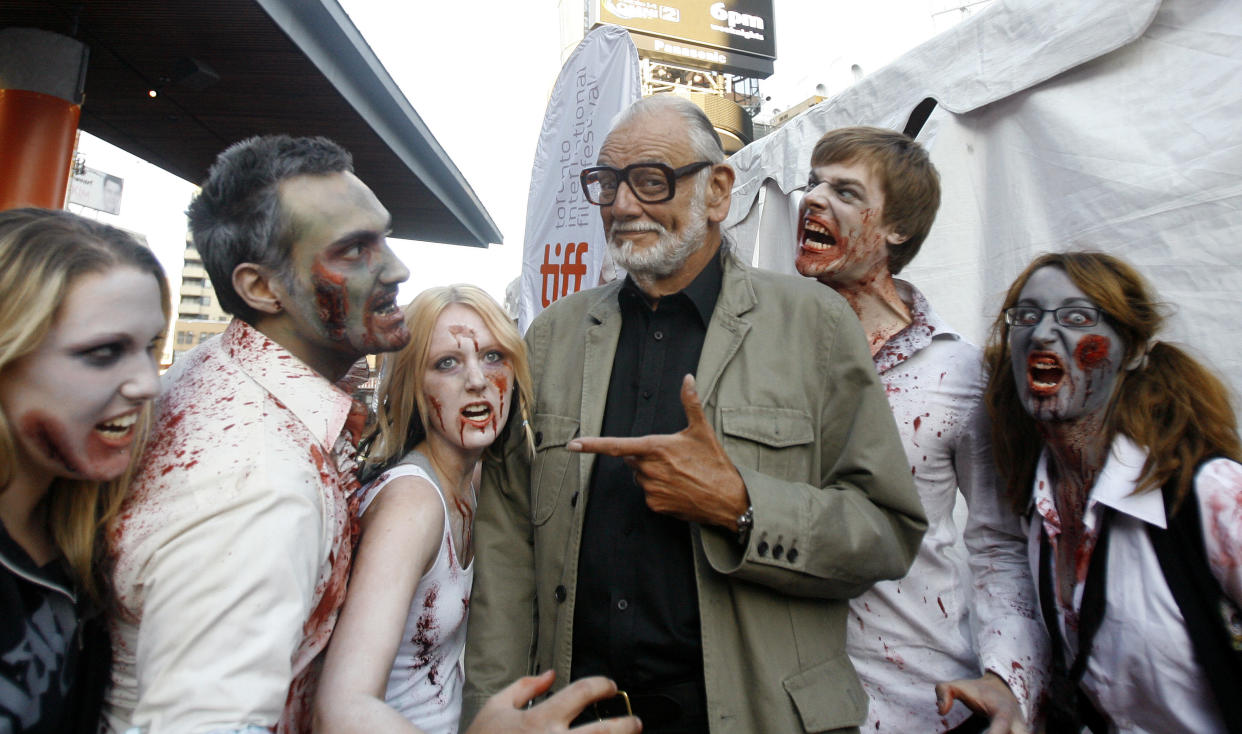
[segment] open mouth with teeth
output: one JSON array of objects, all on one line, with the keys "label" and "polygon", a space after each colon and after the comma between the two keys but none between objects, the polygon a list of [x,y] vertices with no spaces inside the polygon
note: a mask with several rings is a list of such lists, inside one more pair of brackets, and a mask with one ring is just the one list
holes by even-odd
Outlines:
[{"label": "open mouth with teeth", "polygon": [[1065,376],[1065,369],[1059,356],[1050,352],[1034,352],[1028,358],[1027,368],[1028,384],[1030,389],[1033,393],[1041,395],[1049,395],[1055,393],[1059,388]]},{"label": "open mouth with teeth", "polygon": [[482,429],[486,427],[490,424],[493,414],[493,410],[490,404],[483,402],[478,403],[473,403],[462,408],[460,412],[463,419],[468,423],[476,426]]},{"label": "open mouth with teeth", "polygon": [[801,222],[801,231],[800,244],[802,249],[815,252],[827,250],[832,247],[837,245],[837,237],[833,229],[826,223],[812,216],[807,215]]},{"label": "open mouth with teeth", "polygon": [[381,316],[388,316],[398,312],[397,300],[397,291],[393,290],[381,296],[372,299],[371,308],[372,313]]},{"label": "open mouth with teeth", "polygon": [[391,288],[373,296],[368,303],[368,310],[363,319],[367,342],[372,346],[381,344],[389,348],[398,348],[409,340],[409,333],[405,323],[404,315],[397,305],[397,288]]},{"label": "open mouth with teeth", "polygon": [[102,442],[108,445],[120,447],[128,445],[132,438],[139,415],[139,410],[134,410],[126,414],[109,419],[96,425],[94,429],[96,434]]}]

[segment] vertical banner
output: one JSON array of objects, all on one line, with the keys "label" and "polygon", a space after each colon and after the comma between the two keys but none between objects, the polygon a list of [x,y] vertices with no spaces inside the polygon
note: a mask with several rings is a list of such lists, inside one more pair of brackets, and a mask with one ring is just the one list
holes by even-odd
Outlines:
[{"label": "vertical banner", "polygon": [[526,216],[518,326],[523,333],[537,314],[559,298],[598,284],[606,246],[597,208],[586,201],[577,176],[582,169],[595,164],[599,148],[615,115],[641,97],[638,55],[626,29],[605,24],[591,31],[573,52],[561,70],[548,103],[534,161]]}]

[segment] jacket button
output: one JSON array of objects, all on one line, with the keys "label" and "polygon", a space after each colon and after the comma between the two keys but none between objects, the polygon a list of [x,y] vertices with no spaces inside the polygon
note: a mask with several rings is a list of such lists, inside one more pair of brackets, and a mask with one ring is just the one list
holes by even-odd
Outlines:
[{"label": "jacket button", "polygon": [[559,603],[564,601],[566,597],[567,593],[564,585],[558,585],[554,591],[554,596],[555,600]]},{"label": "jacket button", "polygon": [[757,544],[756,551],[759,556],[766,556],[769,547],[766,541],[761,541]]},{"label": "jacket button", "polygon": [[579,495],[579,491],[575,491],[572,495],[570,501],[571,507],[576,507]]},{"label": "jacket button", "polygon": [[536,431],[534,438],[534,442],[537,447],[541,445],[543,437],[541,431]]},{"label": "jacket button", "polygon": [[772,552],[773,558],[779,560],[784,553],[784,549],[782,545],[778,544],[772,548]]},{"label": "jacket button", "polygon": [[798,552],[796,548],[790,548],[786,556],[788,563],[794,563],[798,556]]}]

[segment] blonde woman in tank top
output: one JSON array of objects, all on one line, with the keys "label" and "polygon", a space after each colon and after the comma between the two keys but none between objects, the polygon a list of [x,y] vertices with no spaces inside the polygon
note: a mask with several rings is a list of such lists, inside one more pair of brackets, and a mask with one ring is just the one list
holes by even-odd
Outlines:
[{"label": "blonde woman in tank top", "polygon": [[316,705],[317,728],[332,731],[457,733],[463,677],[462,657],[473,574],[473,521],[481,457],[505,428],[514,412],[526,432],[530,377],[525,348],[513,324],[486,292],[469,285],[424,290],[404,311],[412,339],[402,351],[384,357],[377,424],[365,472],[375,478],[362,489],[359,516],[361,532],[347,597],[328,654]]}]

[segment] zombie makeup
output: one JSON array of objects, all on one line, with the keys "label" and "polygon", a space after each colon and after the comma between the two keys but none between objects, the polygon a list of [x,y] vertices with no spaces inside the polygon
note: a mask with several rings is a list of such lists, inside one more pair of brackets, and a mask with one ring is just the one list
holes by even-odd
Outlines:
[{"label": "zombie makeup", "polygon": [[290,250],[291,266],[288,276],[282,282],[289,291],[284,312],[291,319],[295,351],[316,367],[320,352],[341,357],[338,361],[348,366],[364,354],[397,350],[409,341],[409,333],[396,302],[398,284],[408,278],[409,272],[387,245],[388,213],[363,183],[348,172],[319,176],[298,176],[281,183],[281,202],[297,225],[298,235]]},{"label": "zombie makeup", "polygon": [[463,304],[456,303],[447,306],[437,319],[430,342],[422,389],[429,413],[428,440],[446,443],[458,450],[480,452],[492,444],[506,424],[510,412],[514,369],[510,359],[476,311]]},{"label": "zombie makeup", "polygon": [[0,377],[0,403],[16,439],[18,470],[50,480],[60,477],[103,481],[116,478],[128,467],[142,407],[159,392],[157,357],[153,350],[165,327],[159,285],[151,273],[120,266],[102,273],[82,275],[71,285],[48,334],[35,351],[14,362]]},{"label": "zombie makeup", "polygon": [[1097,323],[1089,326],[1069,326],[1059,323],[1052,310],[1065,307],[1080,306],[1098,308],[1060,267],[1048,266],[1035,271],[1023,287],[1016,305],[1046,310],[1032,326],[1010,325],[1008,338],[1013,372],[1020,400],[1029,414],[1039,422],[1073,421],[1089,416],[1102,417],[1121,371],[1125,345],[1102,312]]},{"label": "zombie makeup", "polygon": [[813,166],[808,183],[808,189],[800,205],[795,266],[802,275],[815,278],[835,288],[863,289],[887,273],[888,244],[898,244],[905,240],[890,226],[883,224],[884,196],[879,182],[865,162],[852,162]]},{"label": "zombie makeup", "polygon": [[379,262],[386,258],[377,248],[364,243],[357,246],[349,245],[344,252],[332,248],[317,255],[311,268],[311,280],[318,317],[329,339],[346,344],[361,354],[391,351],[401,348],[409,340],[409,333],[396,302],[398,287],[382,285],[380,281],[383,270],[389,263]]}]

